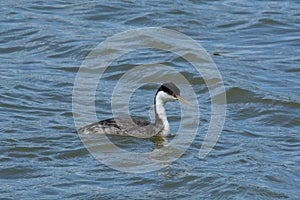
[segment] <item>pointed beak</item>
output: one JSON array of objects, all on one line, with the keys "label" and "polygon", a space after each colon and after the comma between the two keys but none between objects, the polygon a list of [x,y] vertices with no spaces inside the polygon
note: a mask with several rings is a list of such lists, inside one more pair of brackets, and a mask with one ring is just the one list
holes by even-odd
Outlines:
[{"label": "pointed beak", "polygon": [[194,106],[192,105],[194,104],[189,101],[177,95],[176,94],[176,98],[181,101],[192,106]]}]

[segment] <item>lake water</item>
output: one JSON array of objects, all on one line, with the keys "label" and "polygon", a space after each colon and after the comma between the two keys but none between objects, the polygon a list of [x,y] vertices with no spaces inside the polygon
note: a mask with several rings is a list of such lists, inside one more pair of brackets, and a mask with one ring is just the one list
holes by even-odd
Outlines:
[{"label": "lake water", "polygon": [[[56,198],[73,199],[286,199],[300,199],[300,193],[300,44],[300,2],[296,0],[276,1],[176,1],[168,3],[164,1],[60,1],[30,1],[2,1],[0,9],[0,63],[0,119],[1,123],[0,158],[0,199],[52,199]],[[75,78],[80,67],[86,56],[101,42],[117,33],[145,27],[162,27],[183,33],[202,45],[212,57],[222,76],[226,90],[227,106],[225,125],[218,141],[213,150],[203,159],[199,159],[199,149],[204,139],[210,120],[210,97],[203,78],[182,59],[165,56],[164,52],[150,49],[140,52],[134,52],[117,60],[107,72],[98,89],[103,92],[96,98],[96,111],[99,120],[111,117],[110,96],[115,85],[123,74],[137,64],[163,63],[180,71],[194,86],[201,112],[199,129],[191,145],[180,158],[161,169],[145,173],[128,173],[112,169],[93,157],[86,148],[76,131],[72,108],[72,97]],[[152,103],[156,85],[151,84],[137,91],[131,100],[131,112],[135,115],[147,118],[151,112]],[[110,137],[112,142],[125,149],[136,152],[147,152],[160,147],[149,139]],[[180,122],[178,103],[167,106],[172,132],[176,132]]]}]

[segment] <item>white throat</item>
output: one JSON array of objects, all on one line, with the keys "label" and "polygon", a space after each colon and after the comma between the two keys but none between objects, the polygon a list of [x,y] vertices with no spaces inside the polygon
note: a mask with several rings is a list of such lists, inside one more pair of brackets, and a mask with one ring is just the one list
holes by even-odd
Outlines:
[{"label": "white throat", "polygon": [[169,123],[167,119],[166,112],[164,106],[167,101],[175,100],[170,98],[170,95],[168,95],[164,92],[161,91],[157,93],[155,101],[156,103],[155,107],[157,116],[158,117],[161,119],[164,127],[162,132],[161,133],[162,136],[168,136],[170,133],[170,128]]}]

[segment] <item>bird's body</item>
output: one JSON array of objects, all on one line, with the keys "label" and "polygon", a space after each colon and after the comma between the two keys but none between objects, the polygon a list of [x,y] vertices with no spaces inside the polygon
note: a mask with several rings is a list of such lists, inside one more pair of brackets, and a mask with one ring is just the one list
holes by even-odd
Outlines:
[{"label": "bird's body", "polygon": [[159,135],[159,133],[163,130],[163,126],[161,124],[160,126],[143,119],[136,117],[130,117],[126,118],[113,118],[100,121],[86,126],[80,129],[79,130],[80,133],[85,134],[103,134],[112,135],[131,136],[140,137],[144,138],[155,135]]},{"label": "bird's body", "polygon": [[180,100],[186,103],[192,104],[179,96],[180,92],[178,88],[172,83],[164,83],[157,91],[154,99],[155,111],[155,122],[153,123],[136,117],[114,118],[103,120],[83,127],[78,130],[79,133],[84,134],[106,134],[113,135],[130,136],[146,138],[151,137],[157,135],[162,136],[166,136],[170,134],[170,127],[167,118],[164,106],[166,102],[171,101]]}]

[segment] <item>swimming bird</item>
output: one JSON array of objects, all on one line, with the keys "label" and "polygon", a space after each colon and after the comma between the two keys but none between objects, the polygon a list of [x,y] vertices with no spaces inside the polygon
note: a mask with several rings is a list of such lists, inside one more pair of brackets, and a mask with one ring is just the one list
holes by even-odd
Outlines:
[{"label": "swimming bird", "polygon": [[154,98],[155,114],[155,122],[153,123],[140,118],[131,116],[123,118],[113,118],[104,120],[90,124],[79,129],[78,132],[82,134],[98,134],[117,135],[139,137],[144,138],[148,138],[154,136],[160,136],[164,137],[170,135],[170,128],[168,120],[166,114],[164,106],[167,102],[178,100],[188,104],[192,105],[192,103],[180,97],[180,90],[174,83],[170,82],[161,85],[158,89]]}]

